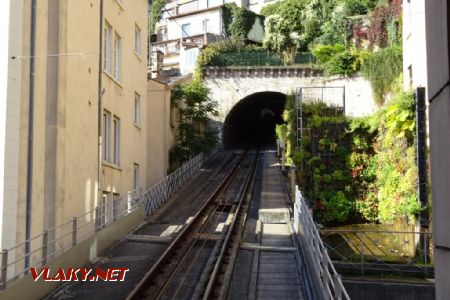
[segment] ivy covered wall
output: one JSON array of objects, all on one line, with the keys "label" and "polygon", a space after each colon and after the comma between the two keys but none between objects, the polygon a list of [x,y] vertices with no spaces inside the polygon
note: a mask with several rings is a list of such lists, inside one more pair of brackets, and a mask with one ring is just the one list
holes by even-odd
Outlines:
[{"label": "ivy covered wall", "polygon": [[313,205],[315,216],[321,222],[328,224],[362,222],[373,222],[390,223],[396,220],[406,218],[412,221],[420,209],[417,198],[417,168],[415,164],[415,121],[414,100],[412,94],[396,91],[391,101],[372,116],[360,118],[350,118],[345,116],[341,109],[321,103],[308,103],[303,105],[304,129],[301,147],[296,148],[296,123],[295,100],[293,95],[288,97],[284,114],[285,123],[277,128],[277,137],[287,142],[287,158],[297,166],[298,181],[303,192]]},{"label": "ivy covered wall", "polygon": [[258,15],[255,13],[244,8],[238,6],[234,3],[226,3],[222,8],[222,12],[225,32],[228,38],[234,39],[238,39],[243,40],[247,39],[248,35],[254,24]]}]

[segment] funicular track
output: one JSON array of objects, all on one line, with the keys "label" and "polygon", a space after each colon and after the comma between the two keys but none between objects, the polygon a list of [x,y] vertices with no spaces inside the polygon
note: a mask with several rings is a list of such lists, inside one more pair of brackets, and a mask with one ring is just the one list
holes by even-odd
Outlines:
[{"label": "funicular track", "polygon": [[215,190],[190,221],[171,243],[152,267],[129,294],[127,299],[222,299],[226,298],[245,222],[254,181],[259,151],[246,151],[242,155],[238,163]]}]

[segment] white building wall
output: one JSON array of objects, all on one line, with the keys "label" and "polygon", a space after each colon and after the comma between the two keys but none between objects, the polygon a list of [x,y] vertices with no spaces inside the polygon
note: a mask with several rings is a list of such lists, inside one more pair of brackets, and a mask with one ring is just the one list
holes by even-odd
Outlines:
[{"label": "white building wall", "polygon": [[425,0],[404,0],[403,3],[403,62],[404,88],[407,90],[418,87],[427,87],[427,61],[425,15]]},{"label": "white building wall", "polygon": [[[21,88],[22,68],[22,63],[20,59],[10,59],[11,56],[20,56],[22,53],[22,28],[23,2],[19,0],[4,0],[0,2],[0,41],[2,45],[9,45],[0,48],[0,159],[0,249],[10,248],[16,244],[17,220],[17,204],[19,161],[19,143]],[[9,260],[13,259],[14,253],[10,253]]]},{"label": "white building wall", "polygon": [[208,20],[207,23],[207,32],[219,35],[221,32],[222,27],[220,13],[220,10],[207,11],[195,14],[168,20],[168,40],[176,39],[180,39],[182,36],[182,31],[181,27],[185,24],[190,24],[190,30],[189,35],[192,36],[204,34],[205,30],[204,25],[204,20]]}]

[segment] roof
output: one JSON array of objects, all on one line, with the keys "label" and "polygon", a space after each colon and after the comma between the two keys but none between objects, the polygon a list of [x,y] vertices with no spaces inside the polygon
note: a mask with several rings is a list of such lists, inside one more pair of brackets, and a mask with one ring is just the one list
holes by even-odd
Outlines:
[{"label": "roof", "polygon": [[191,79],[193,74],[192,73],[188,73],[183,75],[182,74],[174,76],[166,77],[160,77],[149,79],[158,83],[163,84],[169,86],[174,86],[186,80]]}]

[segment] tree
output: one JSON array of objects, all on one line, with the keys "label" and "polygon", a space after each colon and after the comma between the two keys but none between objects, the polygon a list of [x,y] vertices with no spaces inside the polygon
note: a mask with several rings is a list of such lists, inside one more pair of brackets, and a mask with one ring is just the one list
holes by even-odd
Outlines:
[{"label": "tree", "polygon": [[279,15],[272,15],[267,17],[265,21],[265,34],[263,42],[263,46],[267,49],[281,54],[285,63],[288,64],[292,62],[294,54],[299,46],[300,42],[299,33],[291,31],[289,21],[285,19]]},{"label": "tree", "polygon": [[178,129],[177,142],[170,152],[170,159],[172,164],[180,164],[188,160],[201,152],[208,153],[213,149],[218,142],[216,132],[208,127],[209,116],[218,116],[217,103],[213,101],[209,98],[209,90],[202,82],[195,80],[189,84],[178,86],[172,91],[171,99],[180,111],[181,119]]}]

